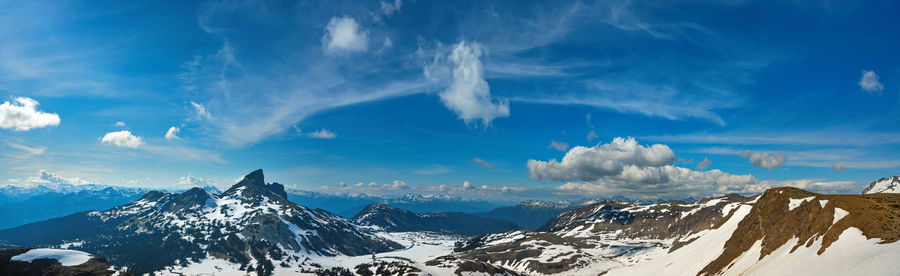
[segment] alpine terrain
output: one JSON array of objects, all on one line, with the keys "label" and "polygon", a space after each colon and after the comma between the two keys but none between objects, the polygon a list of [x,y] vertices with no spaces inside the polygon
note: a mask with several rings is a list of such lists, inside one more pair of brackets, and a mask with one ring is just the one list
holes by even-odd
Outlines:
[{"label": "alpine terrain", "polygon": [[402,248],[399,244],[379,236],[366,228],[360,227],[345,219],[319,209],[310,209],[288,201],[282,185],[277,183],[266,184],[261,169],[247,175],[239,182],[221,194],[210,194],[201,188],[194,188],[179,194],[151,191],[134,202],[104,211],[89,211],[0,231],[0,241],[11,246],[50,246],[69,244],[80,250],[105,257],[129,273],[140,274],[169,269],[174,266],[183,267],[201,265],[208,260],[215,259],[237,264],[240,270],[266,275],[281,271],[314,271],[320,267],[311,261],[310,256],[364,255]]}]

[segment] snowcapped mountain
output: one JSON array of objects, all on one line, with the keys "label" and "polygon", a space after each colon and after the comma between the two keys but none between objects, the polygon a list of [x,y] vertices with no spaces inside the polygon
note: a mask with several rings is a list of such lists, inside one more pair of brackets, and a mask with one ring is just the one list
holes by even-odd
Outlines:
[{"label": "snowcapped mountain", "polygon": [[0,185],[0,219],[0,229],[17,226],[29,223],[89,210],[101,210],[124,204],[137,199],[148,190],[137,188],[102,185],[94,181],[89,181],[78,178],[67,178],[42,170],[35,175],[24,180],[11,179],[4,185]]},{"label": "snowcapped mountain", "polygon": [[862,194],[885,193],[900,193],[900,176],[894,176],[882,178],[871,183],[862,191]]},{"label": "snowcapped mountain", "polygon": [[537,232],[519,231],[476,237],[459,244],[455,253],[431,260],[429,265],[453,267],[456,273],[466,272],[511,275],[838,275],[895,275],[900,266],[896,261],[900,252],[900,194],[860,195],[821,195],[794,188],[775,188],[753,198],[731,195],[689,203],[678,201],[641,205],[611,201],[598,203],[566,212],[551,220]]},{"label": "snowcapped mountain", "polygon": [[459,212],[470,213],[486,211],[499,206],[490,202],[480,200],[460,198],[447,195],[415,194],[406,194],[398,198],[381,200],[380,202],[395,207],[415,212]]},{"label": "snowcapped mountain", "polygon": [[475,235],[504,232],[520,228],[515,224],[506,220],[485,218],[458,212],[445,212],[415,213],[381,203],[374,203],[365,208],[353,218],[353,222],[362,225],[376,226],[390,232],[401,232],[424,231],[444,233],[448,234]]},{"label": "snowcapped mountain", "polygon": [[316,270],[318,265],[309,261],[312,256],[362,255],[398,249],[399,244],[376,235],[369,229],[356,226],[347,220],[320,209],[310,209],[288,201],[283,186],[277,183],[265,184],[262,169],[251,173],[222,194],[211,194],[199,187],[177,194],[154,191],[148,193],[135,202],[104,211],[84,212],[0,231],[0,241],[13,245],[48,246],[77,242],[76,249],[108,257],[112,263],[129,268],[127,272],[139,274],[160,270],[173,265],[203,262],[212,258],[240,265],[240,270],[256,272],[260,275],[268,275],[279,269]]},{"label": "snowcapped mountain", "polygon": [[577,207],[566,202],[555,202],[536,200],[527,200],[515,205],[497,208],[486,212],[476,213],[474,215],[487,218],[500,219],[508,220],[528,229],[535,229],[543,225],[550,219],[568,210]]}]

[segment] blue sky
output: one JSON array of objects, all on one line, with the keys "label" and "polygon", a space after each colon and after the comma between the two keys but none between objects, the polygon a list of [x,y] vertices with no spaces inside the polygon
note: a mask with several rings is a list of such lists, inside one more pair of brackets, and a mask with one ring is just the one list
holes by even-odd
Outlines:
[{"label": "blue sky", "polygon": [[57,1],[0,2],[0,161],[0,174],[7,185],[26,182],[41,169],[66,177],[113,185],[175,188],[210,183],[224,187],[256,167],[265,169],[269,179],[300,189],[330,192],[363,192],[376,194],[433,193],[501,200],[528,198],[568,199],[618,194],[640,197],[675,197],[733,192],[756,192],[775,186],[795,186],[821,192],[855,192],[877,178],[898,174],[900,147],[900,62],[898,4],[887,1],[826,2],[685,1],[645,2],[629,1],[325,1],[321,3],[237,1],[131,3],[127,2]]}]

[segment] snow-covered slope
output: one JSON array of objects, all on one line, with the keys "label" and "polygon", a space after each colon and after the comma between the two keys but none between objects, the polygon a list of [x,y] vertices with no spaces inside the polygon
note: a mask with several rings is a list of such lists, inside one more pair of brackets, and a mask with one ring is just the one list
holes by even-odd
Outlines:
[{"label": "snow-covered slope", "polygon": [[42,246],[77,243],[73,248],[107,257],[115,264],[129,267],[129,272],[141,274],[161,269],[167,266],[189,263],[209,258],[220,259],[236,264],[244,271],[255,271],[264,275],[270,274],[277,267],[304,267],[311,270],[318,269],[310,260],[309,256],[362,255],[399,249],[400,245],[375,234],[372,230],[354,225],[350,221],[322,210],[303,207],[287,201],[282,184],[265,184],[262,171],[258,170],[251,173],[222,194],[210,194],[198,187],[179,194],[149,192],[138,201],[105,211],[88,212],[0,231],[0,241],[17,245]]},{"label": "snow-covered slope", "polygon": [[882,178],[871,183],[862,191],[862,194],[885,193],[900,193],[900,176],[894,176]]},{"label": "snow-covered slope", "polygon": [[553,219],[542,229],[548,232],[517,231],[474,238],[459,244],[456,253],[436,258],[431,265],[454,267],[456,272],[486,272],[513,275],[759,275],[895,275],[900,269],[900,217],[900,194],[842,195],[821,195],[793,188],[776,188],[756,197],[746,198],[732,195],[693,202],[667,202],[643,205],[607,201],[566,212]]},{"label": "snow-covered slope", "polygon": [[11,260],[16,261],[31,262],[37,259],[54,259],[64,266],[73,266],[80,265],[90,260],[92,256],[85,252],[74,250],[59,249],[41,248],[36,249],[32,249],[24,253],[12,257]]}]

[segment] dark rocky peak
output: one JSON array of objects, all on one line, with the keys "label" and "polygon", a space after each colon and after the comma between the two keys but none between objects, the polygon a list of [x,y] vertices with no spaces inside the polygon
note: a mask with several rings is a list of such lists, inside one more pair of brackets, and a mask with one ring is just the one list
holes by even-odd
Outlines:
[{"label": "dark rocky peak", "polygon": [[240,187],[244,187],[244,195],[250,197],[262,195],[267,195],[268,192],[279,196],[284,199],[288,199],[283,185],[278,183],[266,184],[265,181],[263,171],[262,169],[258,169],[245,176],[242,180],[227,190],[224,194],[235,194]]},{"label": "dark rocky peak", "polygon": [[202,207],[206,205],[208,200],[212,197],[202,188],[198,187],[194,187],[180,194],[175,195],[173,199],[166,204],[165,208],[170,211],[177,211],[190,208],[198,207]]},{"label": "dark rocky peak", "polygon": [[362,217],[366,214],[391,213],[410,214],[414,214],[414,213],[406,210],[394,207],[388,205],[383,203],[377,202],[378,203],[373,203],[367,206],[360,211],[355,217],[356,218]]},{"label": "dark rocky peak", "polygon": [[140,200],[151,201],[156,201],[165,196],[167,194],[166,193],[158,191],[150,191],[143,195],[140,199]]}]

